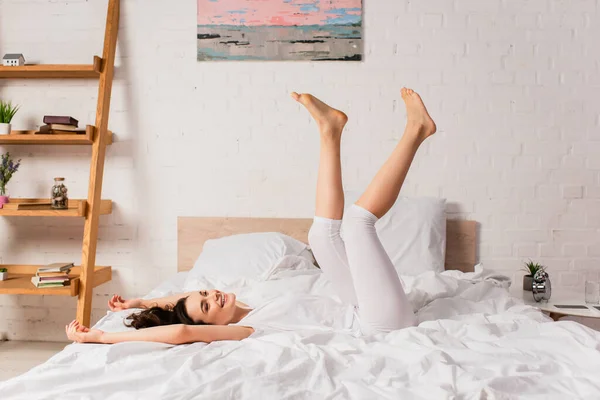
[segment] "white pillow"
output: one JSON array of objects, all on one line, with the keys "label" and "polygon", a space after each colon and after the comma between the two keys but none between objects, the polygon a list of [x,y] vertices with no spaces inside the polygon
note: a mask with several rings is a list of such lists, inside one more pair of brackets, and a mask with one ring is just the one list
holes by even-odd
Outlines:
[{"label": "white pillow", "polygon": [[308,245],[284,234],[273,232],[262,233],[240,234],[206,241],[202,251],[188,275],[185,287],[188,283],[208,280],[214,282],[218,282],[220,286],[239,285],[249,281],[258,281],[267,279],[282,257],[293,255],[297,256],[303,254]]},{"label": "white pillow", "polygon": [[260,279],[243,277],[234,278],[226,277],[224,281],[221,277],[209,277],[207,276],[187,278],[183,287],[183,292],[188,292],[207,289],[217,289],[238,294],[243,294],[244,299],[248,298],[248,292],[244,289],[251,288],[257,288],[261,284],[267,281],[277,280],[304,274],[320,272],[320,270],[308,259],[302,256],[287,255],[281,258],[269,269],[267,276]]},{"label": "white pillow", "polygon": [[[400,197],[389,212],[376,223],[376,230],[384,248],[390,257],[399,275],[418,275],[426,271],[443,272],[445,268],[446,228],[445,199],[427,197],[415,198]],[[347,199],[358,199],[358,194],[351,192],[346,195]],[[346,204],[354,204],[353,201]]]}]

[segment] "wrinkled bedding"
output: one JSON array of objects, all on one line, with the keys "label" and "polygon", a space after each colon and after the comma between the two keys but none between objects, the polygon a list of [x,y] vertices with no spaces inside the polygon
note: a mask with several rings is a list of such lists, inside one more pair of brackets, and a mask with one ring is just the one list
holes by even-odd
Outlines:
[{"label": "wrinkled bedding", "polygon": [[[218,288],[235,290],[240,300],[254,303],[297,295],[295,314],[302,320],[290,331],[259,332],[240,342],[199,343],[176,346],[154,343],[131,342],[112,345],[72,344],[46,362],[23,375],[0,384],[0,399],[331,399],[505,399],[509,398],[548,399],[600,398],[600,333],[575,322],[554,322],[534,308],[522,304],[479,268],[476,273],[465,274],[457,271],[447,271],[440,274],[429,272],[413,277],[403,276],[403,281],[419,322],[419,326],[384,334],[361,336],[332,324],[332,313],[338,314],[347,312],[319,270],[282,271],[266,281],[239,288]],[[108,331],[124,331],[123,320],[131,310],[114,313],[110,312],[94,327]],[[183,272],[149,293],[148,298],[163,296],[182,291],[185,279]]]}]

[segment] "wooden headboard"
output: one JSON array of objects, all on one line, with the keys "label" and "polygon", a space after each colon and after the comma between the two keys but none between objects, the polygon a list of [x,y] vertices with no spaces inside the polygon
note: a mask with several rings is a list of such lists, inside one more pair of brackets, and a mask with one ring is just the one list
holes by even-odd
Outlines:
[{"label": "wooden headboard", "polygon": [[[201,252],[205,241],[231,235],[258,232],[280,232],[306,243],[309,230],[313,220],[309,219],[259,218],[200,217],[178,217],[178,271],[186,271],[190,270]],[[476,262],[476,221],[447,220],[446,270],[458,270],[471,273]]]}]

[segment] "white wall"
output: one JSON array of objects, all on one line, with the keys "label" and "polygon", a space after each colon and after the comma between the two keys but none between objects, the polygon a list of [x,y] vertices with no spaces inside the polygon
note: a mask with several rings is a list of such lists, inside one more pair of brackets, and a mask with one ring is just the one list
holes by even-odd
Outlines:
[{"label": "white wall", "polygon": [[[176,272],[176,216],[222,216],[311,217],[319,147],[315,127],[304,110],[287,97],[291,90],[312,92],[349,113],[350,119],[343,146],[344,179],[349,190],[363,189],[402,134],[405,116],[398,90],[404,85],[420,91],[437,123],[440,132],[422,148],[402,192],[406,195],[430,195],[447,197],[451,216],[474,219],[481,223],[480,257],[484,264],[520,279],[522,261],[531,257],[546,264],[556,286],[582,287],[585,270],[600,270],[600,121],[598,107],[600,34],[599,5],[595,0],[526,0],[386,1],[364,0],[365,61],[360,63],[196,62],[196,1],[125,0],[123,4],[110,126],[117,140],[108,150],[103,196],[114,200],[114,214],[101,218],[97,264],[113,266],[113,281],[95,290],[93,321],[103,315],[108,294],[141,295]],[[101,54],[107,0],[0,0],[0,53],[22,52],[30,62],[59,63],[89,63],[93,54]],[[58,260],[79,261],[83,222],[60,219],[4,218],[0,220],[0,263],[40,264]],[[97,91],[93,82],[50,82],[0,81],[0,97],[23,105],[15,121],[16,128],[35,128],[44,114],[69,114],[93,124]],[[23,159],[23,168],[9,185],[13,197],[46,197],[54,176],[65,176],[72,198],[86,198],[89,148],[22,147],[10,147],[12,154]],[[11,339],[64,340],[62,327],[75,316],[75,299],[1,295],[0,300],[0,330]]]}]

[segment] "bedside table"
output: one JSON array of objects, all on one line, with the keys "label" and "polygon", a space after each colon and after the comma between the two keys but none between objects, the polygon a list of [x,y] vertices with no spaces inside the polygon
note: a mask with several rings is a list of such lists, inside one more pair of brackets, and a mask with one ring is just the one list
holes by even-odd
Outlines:
[{"label": "bedside table", "polygon": [[[556,322],[561,318],[567,316],[574,316],[592,318],[600,318],[600,311],[592,306],[600,306],[600,304],[586,304],[583,290],[579,292],[552,288],[552,296],[548,302],[536,302],[533,298],[532,292],[527,291],[523,291],[521,287],[511,287],[509,290],[510,295],[522,300],[526,304],[535,307],[548,314]],[[560,308],[555,307],[556,304],[561,305],[582,305],[587,307],[587,309],[582,309]]]}]

